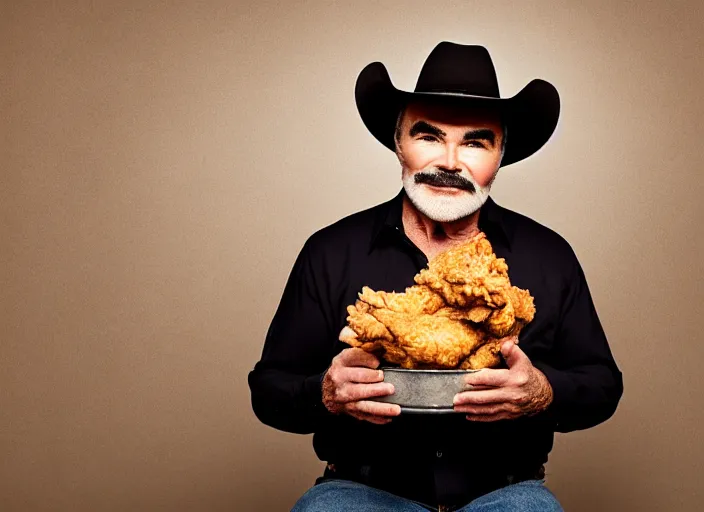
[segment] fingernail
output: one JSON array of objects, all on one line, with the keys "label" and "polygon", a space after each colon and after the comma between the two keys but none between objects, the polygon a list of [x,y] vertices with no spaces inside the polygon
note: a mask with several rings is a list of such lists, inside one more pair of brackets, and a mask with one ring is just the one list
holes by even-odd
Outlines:
[{"label": "fingernail", "polygon": [[384,374],[382,370],[379,370],[378,373],[378,377],[380,380],[384,380]]}]

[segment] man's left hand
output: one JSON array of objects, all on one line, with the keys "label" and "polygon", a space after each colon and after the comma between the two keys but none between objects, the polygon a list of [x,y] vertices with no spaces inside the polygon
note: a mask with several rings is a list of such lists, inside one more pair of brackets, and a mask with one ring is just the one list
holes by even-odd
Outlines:
[{"label": "man's left hand", "polygon": [[501,344],[501,351],[509,369],[484,369],[467,375],[465,379],[466,384],[480,388],[458,393],[454,399],[455,411],[467,413],[467,420],[487,422],[516,418],[526,415],[536,414],[546,409],[553,400],[553,391],[545,375],[533,366],[529,358],[516,344],[518,340],[514,336]]}]

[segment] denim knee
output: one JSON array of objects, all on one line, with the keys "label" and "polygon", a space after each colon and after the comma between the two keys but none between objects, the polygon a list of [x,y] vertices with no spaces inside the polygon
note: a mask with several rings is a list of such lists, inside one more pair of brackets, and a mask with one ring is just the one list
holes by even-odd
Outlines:
[{"label": "denim knee", "polygon": [[564,512],[556,498],[544,484],[544,480],[529,480],[507,486],[487,494],[473,501],[467,506],[462,508],[460,512],[494,512],[520,510],[526,512]]},{"label": "denim knee", "polygon": [[291,512],[376,512],[382,510],[391,512],[395,511],[402,512],[423,512],[427,510],[419,505],[386,492],[357,483],[345,480],[329,479],[314,486],[303,495],[294,506]]}]

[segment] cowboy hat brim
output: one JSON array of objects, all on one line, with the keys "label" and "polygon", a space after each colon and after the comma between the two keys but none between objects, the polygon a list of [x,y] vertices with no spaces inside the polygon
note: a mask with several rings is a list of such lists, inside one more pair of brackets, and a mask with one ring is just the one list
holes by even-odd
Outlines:
[{"label": "cowboy hat brim", "polygon": [[410,92],[399,90],[394,86],[384,65],[375,61],[364,68],[357,79],[355,90],[355,98],[359,113],[366,127],[382,144],[391,150],[395,151],[394,133],[399,113],[409,102],[420,100],[450,102],[461,104],[494,109],[499,112],[508,134],[504,155],[501,165],[503,167],[524,159],[538,151],[550,138],[556,127],[559,118],[560,102],[558,91],[549,83],[540,79],[533,80],[514,96],[509,98],[488,97],[446,92]]}]

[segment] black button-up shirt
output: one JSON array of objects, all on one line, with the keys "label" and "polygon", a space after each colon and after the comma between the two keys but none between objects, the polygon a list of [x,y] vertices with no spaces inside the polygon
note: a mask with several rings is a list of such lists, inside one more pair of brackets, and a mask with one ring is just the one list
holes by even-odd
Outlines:
[{"label": "black button-up shirt", "polygon": [[332,463],[365,464],[387,467],[403,477],[398,493],[428,503],[451,503],[462,494],[462,488],[473,479],[492,472],[509,473],[541,466],[552,447],[554,433],[589,428],[611,417],[622,394],[622,379],[598,318],[581,268],[571,246],[555,232],[517,213],[501,207],[489,199],[480,211],[479,228],[486,234],[497,256],[506,260],[512,285],[531,291],[536,309],[535,319],[522,330],[518,345],[546,376],[553,389],[555,399],[546,412],[514,420],[483,423],[468,421],[464,414],[424,415],[401,414],[386,425],[376,425],[329,413],[321,402],[321,378],[335,355],[348,346],[338,341],[339,332],[346,324],[346,306],[353,304],[364,285],[376,290],[402,292],[414,283],[413,276],[428,264],[425,255],[405,236],[402,221],[403,191],[392,200],[347,217],[315,233],[306,242],[295,263],[265,340],[262,357],[249,375],[253,409],[259,420],[275,428],[295,433],[314,433],[313,444],[319,459]]}]

